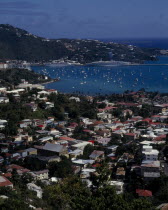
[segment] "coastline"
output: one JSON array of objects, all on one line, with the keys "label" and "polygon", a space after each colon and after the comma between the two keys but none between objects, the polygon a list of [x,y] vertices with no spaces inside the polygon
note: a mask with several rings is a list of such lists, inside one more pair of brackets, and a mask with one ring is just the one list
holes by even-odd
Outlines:
[{"label": "coastline", "polygon": [[44,85],[56,82],[61,81],[58,79],[53,79],[50,81],[39,83],[42,85]]}]

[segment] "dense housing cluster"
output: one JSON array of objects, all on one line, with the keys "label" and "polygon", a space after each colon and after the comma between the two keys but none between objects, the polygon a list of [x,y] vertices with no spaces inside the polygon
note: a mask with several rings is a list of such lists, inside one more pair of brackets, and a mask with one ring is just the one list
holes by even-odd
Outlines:
[{"label": "dense housing cluster", "polygon": [[42,208],[43,209],[96,209],[136,209],[152,209],[157,206],[160,210],[163,203],[167,203],[168,189],[168,167],[167,163],[168,151],[168,98],[167,94],[151,93],[142,90],[135,92],[127,91],[122,94],[114,94],[107,96],[85,96],[59,93],[55,90],[45,89],[43,85],[37,84],[30,84],[23,78],[20,83],[16,85],[5,86],[1,85],[0,92],[0,191],[1,207],[8,208],[11,201],[16,209]]}]

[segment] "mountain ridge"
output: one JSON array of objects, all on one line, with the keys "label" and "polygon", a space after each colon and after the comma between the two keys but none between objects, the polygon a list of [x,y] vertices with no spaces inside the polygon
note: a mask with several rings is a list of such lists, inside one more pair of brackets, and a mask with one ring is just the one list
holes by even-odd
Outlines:
[{"label": "mountain ridge", "polygon": [[154,60],[156,55],[159,53],[159,49],[146,49],[138,47],[110,42],[108,43],[96,40],[84,39],[49,39],[37,36],[30,33],[25,30],[18,28],[8,24],[0,24],[0,60],[25,60],[29,62],[47,62],[60,59],[65,60],[69,60],[74,61],[78,63],[85,64],[97,61],[108,61],[112,59],[120,61],[127,61],[137,63],[142,63],[146,60]]}]

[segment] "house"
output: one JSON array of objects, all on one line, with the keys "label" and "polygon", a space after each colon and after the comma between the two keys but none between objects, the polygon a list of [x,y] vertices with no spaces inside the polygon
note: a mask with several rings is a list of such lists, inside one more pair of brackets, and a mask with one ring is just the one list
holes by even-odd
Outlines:
[{"label": "house", "polygon": [[0,87],[0,93],[4,93],[2,94],[6,93],[7,89],[6,87]]},{"label": "house", "polygon": [[133,113],[132,110],[128,109],[124,110],[123,109],[122,115],[125,117],[129,114],[131,117]]},{"label": "house", "polygon": [[41,142],[45,142],[54,140],[53,139],[53,137],[51,136],[45,136],[47,137],[43,137],[38,140]]},{"label": "house", "polygon": [[28,154],[29,155],[37,155],[37,149],[33,148],[29,148],[25,150]]},{"label": "house", "polygon": [[152,148],[154,147],[150,146],[143,145],[142,154],[144,155],[144,159],[147,160],[158,160],[158,157],[159,151]]},{"label": "house", "polygon": [[72,148],[77,149],[84,150],[84,148],[88,145],[92,145],[92,143],[87,141],[82,141],[76,144],[74,144],[73,143]]},{"label": "house", "polygon": [[27,134],[23,135],[21,135],[22,140],[26,141],[27,142],[32,142],[33,141],[33,137]]},{"label": "house", "polygon": [[35,156],[35,158],[36,158],[42,162],[46,163],[46,166],[48,163],[55,162],[60,162],[61,160],[61,158],[60,157],[55,155],[56,156]]},{"label": "house", "polygon": [[76,164],[74,165],[80,166],[84,168],[86,168],[88,164],[92,164],[96,161],[92,160],[88,160],[78,159],[74,159],[76,160],[72,160],[72,163]]},{"label": "house", "polygon": [[22,156],[18,153],[14,153],[11,155],[11,159],[14,160],[19,160],[21,157]]},{"label": "house", "polygon": [[68,156],[68,152],[67,147],[63,146],[64,145],[56,144],[47,143],[40,149],[38,149],[38,153],[40,153],[40,155],[45,156],[51,156],[55,155],[62,156],[60,155]]},{"label": "house", "polygon": [[115,152],[118,147],[118,145],[113,145],[108,147],[107,146],[107,150],[110,152]]},{"label": "house", "polygon": [[40,180],[47,179],[48,181],[48,174],[49,170],[48,169],[44,169],[46,170],[34,171],[30,172],[30,173],[36,180]]},{"label": "house", "polygon": [[38,119],[33,119],[33,126],[43,125],[44,124],[44,120]]},{"label": "house", "polygon": [[124,182],[120,181],[110,181],[109,183],[110,185],[115,187],[117,195],[118,194],[119,194],[123,193],[124,189]]},{"label": "house", "polygon": [[34,112],[37,111],[38,105],[33,102],[29,103],[24,105],[28,107]]},{"label": "house", "polygon": [[73,100],[77,102],[80,102],[80,98],[78,97],[73,97],[73,96],[69,98],[69,100]]},{"label": "house", "polygon": [[32,125],[32,121],[29,119],[25,119],[23,120],[18,124],[20,124],[20,128],[26,128],[31,125]]},{"label": "house", "polygon": [[37,193],[37,197],[40,198],[42,198],[42,192],[43,194],[42,188],[38,186],[33,183],[28,183],[27,186],[28,189],[36,192]]},{"label": "house", "polygon": [[112,119],[112,114],[110,113],[100,112],[102,113],[97,113],[97,115],[98,119],[103,120],[108,120]]},{"label": "house", "polygon": [[125,169],[122,167],[118,167],[116,173],[116,179],[124,179],[125,177]]},{"label": "house", "polygon": [[99,161],[100,160],[103,158],[104,158],[104,151],[102,151],[94,150],[89,157],[90,159]]},{"label": "house", "polygon": [[28,152],[24,150],[21,150],[17,151],[23,159],[24,158],[28,155]]},{"label": "house", "polygon": [[58,94],[58,91],[54,89],[46,89],[46,90],[49,95],[52,94]]},{"label": "house", "polygon": [[9,98],[5,97],[0,97],[0,104],[5,103],[9,103]]},{"label": "house", "polygon": [[67,136],[62,136],[58,139],[60,140],[69,141],[73,141],[76,140]]},{"label": "house", "polygon": [[110,130],[106,129],[99,129],[101,130],[97,130],[96,133],[98,135],[104,137],[110,137],[111,135],[111,134]]},{"label": "house", "polygon": [[5,139],[5,134],[1,133],[0,134],[0,139]]},{"label": "house", "polygon": [[0,69],[7,69],[8,68],[8,64],[6,63],[0,63]]},{"label": "house", "polygon": [[85,168],[83,169],[82,170],[82,171],[80,175],[80,178],[85,179],[90,177],[91,173],[93,173],[97,171],[94,169],[89,168]]},{"label": "house", "polygon": [[26,83],[22,83],[18,85],[17,88],[28,89],[28,88],[31,89],[38,89],[43,90],[44,88],[45,87],[39,84],[32,84]]},{"label": "house", "polygon": [[125,137],[127,141],[131,141],[135,140],[135,139],[137,135],[134,133],[125,133],[124,136]]},{"label": "house", "polygon": [[136,195],[137,193],[139,197],[152,197],[152,192],[148,190],[138,189],[136,189]]},{"label": "house", "polygon": [[83,154],[83,150],[77,149],[69,152],[69,156],[72,158],[76,158],[78,156]]},{"label": "house", "polygon": [[159,205],[159,207],[158,205],[156,209],[163,210],[167,210],[168,208],[168,203],[163,203]]},{"label": "house", "polygon": [[111,138],[99,138],[101,139],[97,139],[97,141],[98,143],[103,145],[104,146],[105,146],[110,142]]},{"label": "house", "polygon": [[0,149],[1,153],[8,153],[9,150],[8,147],[4,146],[3,145]]},{"label": "house", "polygon": [[121,138],[122,138],[124,134],[125,132],[126,134],[126,131],[119,128],[115,128],[117,129],[113,130],[112,135],[112,137],[116,138],[114,137]]},{"label": "house", "polygon": [[45,105],[45,109],[49,109],[54,108],[54,103],[52,102],[46,102]]},{"label": "house", "polygon": [[11,165],[6,166],[7,172],[12,172],[14,168],[16,170],[19,175],[21,175],[25,173],[30,172],[30,170],[21,166],[15,164],[11,164]]},{"label": "house", "polygon": [[60,137],[61,132],[53,128],[51,128],[48,134],[55,137]]},{"label": "house", "polygon": [[147,161],[143,161],[141,165],[141,176],[145,178],[143,179],[149,180],[160,177],[160,161],[155,161],[145,160]]},{"label": "house", "polygon": [[4,159],[1,155],[0,157],[0,163],[1,165],[4,161]]},{"label": "house", "polygon": [[2,120],[1,118],[0,123],[0,125],[5,125],[9,122],[6,120]]},{"label": "house", "polygon": [[0,176],[0,187],[9,187],[13,188],[13,183],[10,182],[6,177],[2,176]]},{"label": "house", "polygon": [[154,110],[156,113],[160,113],[165,112],[168,110],[168,104],[158,104],[154,106]]}]

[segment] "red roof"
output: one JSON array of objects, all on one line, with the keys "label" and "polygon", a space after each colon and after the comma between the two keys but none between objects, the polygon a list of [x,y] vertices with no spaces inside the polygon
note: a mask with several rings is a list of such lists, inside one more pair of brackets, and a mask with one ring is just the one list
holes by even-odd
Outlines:
[{"label": "red roof", "polygon": [[125,133],[125,135],[130,136],[135,136],[135,133]]},{"label": "red roof", "polygon": [[3,174],[3,176],[8,177],[10,177],[11,179],[12,175],[9,171],[8,173]]},{"label": "red roof", "polygon": [[150,125],[159,125],[163,123],[157,122],[150,122]]},{"label": "red roof", "polygon": [[90,140],[87,142],[91,142],[93,144],[96,142],[94,140]]},{"label": "red roof", "polygon": [[103,124],[105,122],[99,121],[95,121],[94,124],[95,125]]},{"label": "red roof", "polygon": [[153,118],[157,117],[160,117],[160,115],[153,115],[152,118],[155,117]]},{"label": "red roof", "polygon": [[115,128],[117,129],[113,129],[113,131],[117,131],[121,129],[119,128]]},{"label": "red roof", "polygon": [[153,121],[149,118],[146,118],[141,121],[151,122]]},{"label": "red roof", "polygon": [[69,124],[71,125],[69,126],[76,127],[78,126],[78,124],[74,122]]},{"label": "red roof", "polygon": [[95,167],[100,167],[102,165],[98,163],[95,164],[91,166],[93,167],[97,168]]},{"label": "red roof", "polygon": [[38,125],[37,127],[43,128],[45,126],[43,125]]},{"label": "red roof", "polygon": [[58,139],[62,140],[71,141],[76,140],[74,139],[69,137],[63,136]]},{"label": "red roof", "polygon": [[5,167],[8,169],[18,169],[16,170],[21,169],[25,169],[23,167],[15,164],[12,164]]},{"label": "red roof", "polygon": [[10,157],[11,155],[12,154],[6,153],[5,152],[5,157]]},{"label": "red roof", "polygon": [[101,108],[103,109],[98,109],[99,112],[112,110],[113,109],[117,109],[117,107],[116,107],[108,106],[110,107]]},{"label": "red roof", "polygon": [[136,193],[140,196],[145,197],[152,197],[152,192],[148,190],[138,189],[136,189]]},{"label": "red roof", "polygon": [[83,132],[88,132],[86,133],[94,132],[91,130],[83,130]]},{"label": "red roof", "polygon": [[111,160],[116,160],[116,157],[110,157]]},{"label": "red roof", "polygon": [[121,102],[117,103],[118,105],[131,106],[138,106],[138,104],[134,103],[130,103]]},{"label": "red roof", "polygon": [[162,135],[157,137],[153,140],[159,141],[163,141],[162,140],[166,139],[166,135]]},{"label": "red roof", "polygon": [[13,187],[13,185],[6,177],[2,176],[0,176],[0,187],[3,187],[12,185]]}]

